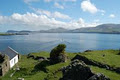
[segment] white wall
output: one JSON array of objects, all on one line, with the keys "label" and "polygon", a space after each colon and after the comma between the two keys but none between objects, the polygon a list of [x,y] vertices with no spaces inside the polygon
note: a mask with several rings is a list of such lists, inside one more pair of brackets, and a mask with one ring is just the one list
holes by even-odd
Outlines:
[{"label": "white wall", "polygon": [[18,61],[18,55],[17,55],[12,59],[10,61],[10,68],[12,68]]}]

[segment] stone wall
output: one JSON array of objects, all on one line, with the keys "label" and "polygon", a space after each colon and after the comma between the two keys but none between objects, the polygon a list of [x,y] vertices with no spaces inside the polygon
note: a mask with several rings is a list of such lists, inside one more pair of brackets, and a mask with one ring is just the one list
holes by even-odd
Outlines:
[{"label": "stone wall", "polygon": [[120,67],[113,67],[107,64],[105,64],[92,60],[89,59],[85,57],[80,55],[76,55],[72,60],[78,59],[83,61],[88,65],[98,66],[98,67],[107,69],[108,70],[113,71],[120,74]]},{"label": "stone wall", "polygon": [[9,70],[10,69],[9,58],[8,56],[5,56],[5,60],[0,64],[0,76],[4,76]]}]

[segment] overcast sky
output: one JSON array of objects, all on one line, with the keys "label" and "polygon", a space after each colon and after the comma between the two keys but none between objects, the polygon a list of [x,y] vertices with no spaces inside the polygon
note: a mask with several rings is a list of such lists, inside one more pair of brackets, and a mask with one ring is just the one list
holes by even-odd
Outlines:
[{"label": "overcast sky", "polygon": [[120,0],[0,0],[0,32],[6,31],[9,30],[41,30],[45,29],[56,28],[61,27],[69,29],[74,29],[84,27],[94,27],[100,24],[109,23],[115,23],[119,24],[120,22]]}]

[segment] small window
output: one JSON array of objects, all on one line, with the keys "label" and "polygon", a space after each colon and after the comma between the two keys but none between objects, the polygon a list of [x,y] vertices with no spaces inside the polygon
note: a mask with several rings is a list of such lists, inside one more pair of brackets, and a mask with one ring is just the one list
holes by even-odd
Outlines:
[{"label": "small window", "polygon": [[14,59],[14,63],[16,63],[16,59]]},{"label": "small window", "polygon": [[13,65],[13,60],[11,62]]}]

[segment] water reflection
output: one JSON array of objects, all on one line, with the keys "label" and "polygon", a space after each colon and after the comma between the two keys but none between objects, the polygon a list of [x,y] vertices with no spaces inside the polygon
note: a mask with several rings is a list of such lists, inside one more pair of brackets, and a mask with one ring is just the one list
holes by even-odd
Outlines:
[{"label": "water reflection", "polygon": [[96,34],[80,33],[42,33],[38,34],[23,35],[11,36],[0,36],[0,50],[4,50],[7,46],[9,46],[13,48],[19,52],[23,54],[26,54],[30,52],[45,51],[50,51],[52,48],[61,43],[63,43],[67,45],[67,49],[65,49],[69,52],[78,52],[83,51],[89,49],[95,50],[110,49],[119,49],[120,47],[120,42],[119,44],[120,39],[120,35],[114,34]]}]

